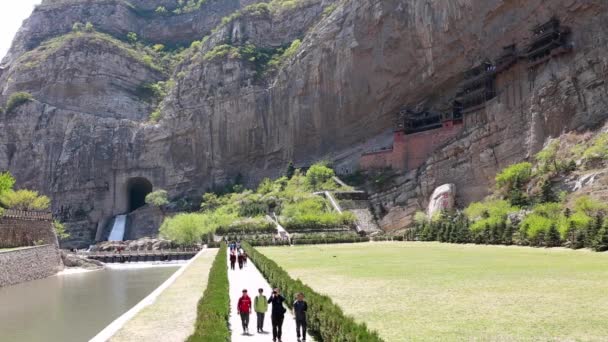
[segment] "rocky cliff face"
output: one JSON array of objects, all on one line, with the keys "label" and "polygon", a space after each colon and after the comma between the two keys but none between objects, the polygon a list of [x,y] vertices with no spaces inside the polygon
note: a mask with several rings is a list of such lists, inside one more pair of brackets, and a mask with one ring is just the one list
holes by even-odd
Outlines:
[{"label": "rocky cliff face", "polygon": [[[175,9],[176,1],[71,1],[46,1],[27,20],[17,36],[0,75],[0,104],[16,91],[28,91],[36,100],[0,115],[0,168],[14,172],[20,185],[36,188],[54,197],[54,212],[71,224],[73,246],[92,242],[113,215],[128,211],[129,179],[145,176],[155,187],[168,189],[172,196],[196,196],[215,184],[225,183],[240,173],[250,182],[275,174],[291,159],[301,166],[321,158],[336,159],[339,170],[352,170],[363,147],[391,127],[394,110],[404,104],[442,108],[451,101],[463,71],[485,58],[497,57],[504,45],[527,42],[530,27],[556,16],[573,29],[574,52],[543,64],[532,71],[519,64],[502,76],[500,95],[485,110],[468,116],[464,133],[435,153],[421,169],[412,171],[374,198],[385,229],[398,229],[407,225],[410,215],[423,204],[437,184],[456,183],[459,203],[481,198],[497,169],[540,149],[545,139],[566,130],[591,128],[606,118],[606,76],[607,4],[599,0],[477,0],[443,1],[401,0],[336,2],[317,0],[284,3],[280,1],[244,8],[251,3],[226,0],[207,1],[199,10],[183,14],[158,15],[153,10],[159,6]],[[159,57],[115,39],[124,39],[128,32],[136,32],[145,44],[160,43],[171,46],[205,38],[182,53],[175,63],[156,62]],[[164,117],[157,125],[146,120],[157,104],[137,92],[144,85],[167,80],[172,85],[160,105]],[[75,22],[91,22],[98,33],[69,33]],[[259,53],[278,57],[288,45],[298,47],[272,67]],[[220,19],[242,8],[225,21]],[[301,38],[299,47],[291,43]]]}]

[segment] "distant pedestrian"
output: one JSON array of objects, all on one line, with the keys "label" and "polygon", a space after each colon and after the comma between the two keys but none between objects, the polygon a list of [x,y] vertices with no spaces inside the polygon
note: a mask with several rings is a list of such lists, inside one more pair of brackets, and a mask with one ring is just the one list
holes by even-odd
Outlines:
[{"label": "distant pedestrian", "polygon": [[273,333],[273,342],[282,342],[282,327],[286,310],[283,305],[285,299],[280,293],[280,289],[275,288],[272,293],[271,297],[268,299],[268,303],[272,303],[272,308],[271,317]]},{"label": "distant pedestrian", "polygon": [[268,304],[266,296],[263,295],[263,290],[261,287],[258,291],[259,295],[255,297],[254,302],[254,309],[256,313],[257,319],[257,332],[262,333],[264,332],[263,328],[264,324],[265,314],[268,309]]},{"label": "distant pedestrian", "polygon": [[235,266],[237,259],[236,253],[232,252],[230,254],[230,266],[231,270],[235,270]]},{"label": "distant pedestrian", "polygon": [[[306,340],[307,320],[306,315],[308,307],[307,308],[307,303],[304,299],[304,294],[300,292],[297,295],[296,300],[293,304],[293,309],[295,314],[296,326],[297,338],[298,342],[304,341],[305,342]],[[299,331],[302,330],[302,332]]]},{"label": "distant pedestrian", "polygon": [[242,253],[243,263],[244,266],[247,266],[248,255],[247,254],[244,250]]},{"label": "distant pedestrian", "polygon": [[241,254],[239,254],[237,258],[238,259],[239,269],[242,270],[243,266],[243,255]]},{"label": "distant pedestrian", "polygon": [[248,330],[249,318],[251,311],[251,300],[247,293],[246,289],[242,290],[242,295],[239,299],[237,306],[237,310],[241,318],[242,325],[244,334],[248,334],[249,332]]}]

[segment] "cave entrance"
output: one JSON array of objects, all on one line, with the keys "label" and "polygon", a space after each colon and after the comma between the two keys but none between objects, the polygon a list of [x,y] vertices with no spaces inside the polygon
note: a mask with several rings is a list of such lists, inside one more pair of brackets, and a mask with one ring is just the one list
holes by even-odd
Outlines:
[{"label": "cave entrance", "polygon": [[141,177],[129,179],[127,186],[127,190],[129,207],[129,213],[145,205],[145,198],[148,194],[152,192],[153,187],[151,182],[145,178]]}]

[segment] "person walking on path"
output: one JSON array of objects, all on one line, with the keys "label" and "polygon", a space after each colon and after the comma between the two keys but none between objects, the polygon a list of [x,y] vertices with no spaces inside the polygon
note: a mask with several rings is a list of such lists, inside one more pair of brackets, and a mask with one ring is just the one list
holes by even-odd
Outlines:
[{"label": "person walking on path", "polygon": [[280,293],[280,289],[275,288],[272,293],[271,297],[268,299],[268,303],[272,303],[272,310],[271,317],[273,333],[273,342],[282,342],[282,329],[284,318],[286,311],[283,305],[285,299]]},{"label": "person walking on path", "polygon": [[230,255],[230,266],[231,270],[235,270],[235,265],[237,257],[235,253],[233,252],[231,252]]},{"label": "person walking on path", "polygon": [[[304,299],[304,294],[300,292],[297,295],[296,300],[293,304],[293,308],[295,315],[296,324],[297,342],[306,341],[306,334],[307,324],[306,313],[308,308],[305,300]],[[299,332],[301,328],[302,332]]]},{"label": "person walking on path", "polygon": [[243,254],[241,253],[238,254],[238,259],[239,269],[242,270],[243,268]]},{"label": "person walking on path", "polygon": [[259,294],[255,297],[254,302],[254,309],[256,313],[257,323],[257,332],[262,333],[264,332],[263,328],[264,324],[265,313],[267,312],[268,308],[268,304],[266,296],[263,295],[263,289],[261,288],[258,290]]},{"label": "person walking on path", "polygon": [[243,262],[243,266],[246,267],[247,265],[247,261],[248,257],[246,252],[244,250],[242,253]]},{"label": "person walking on path", "polygon": [[251,312],[251,300],[247,293],[246,289],[242,290],[242,295],[239,300],[237,306],[238,313],[240,314],[244,334],[248,334],[249,317]]}]

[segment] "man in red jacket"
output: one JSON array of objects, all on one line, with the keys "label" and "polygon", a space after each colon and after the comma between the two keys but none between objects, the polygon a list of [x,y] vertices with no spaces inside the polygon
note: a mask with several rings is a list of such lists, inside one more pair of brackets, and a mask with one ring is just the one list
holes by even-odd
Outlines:
[{"label": "man in red jacket", "polygon": [[237,310],[241,318],[243,329],[244,334],[248,334],[249,332],[248,330],[249,318],[251,311],[252,302],[250,298],[247,293],[246,289],[242,290],[242,295],[239,299],[237,306]]}]

